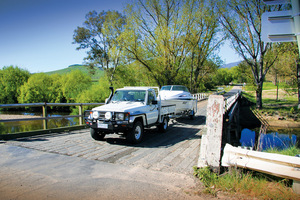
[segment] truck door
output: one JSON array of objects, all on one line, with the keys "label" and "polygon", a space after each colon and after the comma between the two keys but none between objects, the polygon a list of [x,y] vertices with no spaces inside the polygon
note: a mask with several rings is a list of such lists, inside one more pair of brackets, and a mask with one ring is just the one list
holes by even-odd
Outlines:
[{"label": "truck door", "polygon": [[146,113],[147,119],[148,124],[152,124],[157,122],[158,118],[158,105],[154,105],[153,106],[152,101],[157,99],[155,99],[155,94],[154,90],[149,90],[148,93],[147,105],[147,109]]}]

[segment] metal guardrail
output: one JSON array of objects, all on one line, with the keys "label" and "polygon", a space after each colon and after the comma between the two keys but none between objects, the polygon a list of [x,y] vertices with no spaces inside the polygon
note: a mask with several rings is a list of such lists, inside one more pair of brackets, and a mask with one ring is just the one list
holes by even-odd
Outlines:
[{"label": "metal guardrail", "polygon": [[209,94],[207,93],[195,93],[197,94],[192,94],[194,99],[197,99],[198,101],[203,100],[208,98]]},{"label": "metal guardrail", "polygon": [[[212,93],[195,93],[197,94],[192,94],[193,97],[199,101],[201,100],[208,99],[209,96],[212,95]],[[218,95],[225,92],[223,89],[222,91],[220,91],[213,93],[213,95]]]},{"label": "metal guardrail", "polygon": [[[78,117],[79,119],[79,125],[82,125],[83,123],[83,112],[82,108],[83,106],[94,105],[102,105],[105,103],[27,103],[25,104],[0,104],[0,108],[8,108],[27,107],[42,107],[42,117],[32,118],[11,119],[3,120],[0,119],[0,122],[7,122],[22,121],[39,120],[43,120],[43,126],[44,130],[48,129],[47,124],[47,120],[50,119],[56,119],[69,118],[73,118]],[[78,106],[79,108],[79,115],[66,115],[62,116],[48,117],[47,114],[47,107],[49,107],[50,106]]]},{"label": "metal guardrail", "polygon": [[222,159],[222,166],[228,167],[229,166],[236,166],[266,173],[280,177],[285,178],[292,179],[300,182],[300,157],[295,157],[277,154],[262,152],[253,151],[239,148],[226,144],[224,149],[224,153]]},{"label": "metal guardrail", "polygon": [[233,105],[239,97],[240,96],[240,92],[238,93],[237,93],[234,95],[230,97],[225,99],[224,104],[224,113],[225,113],[230,110]]}]

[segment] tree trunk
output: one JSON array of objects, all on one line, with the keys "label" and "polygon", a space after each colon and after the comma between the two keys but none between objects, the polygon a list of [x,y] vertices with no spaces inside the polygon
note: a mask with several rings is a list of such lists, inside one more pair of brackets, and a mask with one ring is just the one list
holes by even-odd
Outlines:
[{"label": "tree trunk", "polygon": [[262,92],[263,82],[259,82],[257,85],[256,94],[256,107],[257,109],[261,109],[262,107]]}]

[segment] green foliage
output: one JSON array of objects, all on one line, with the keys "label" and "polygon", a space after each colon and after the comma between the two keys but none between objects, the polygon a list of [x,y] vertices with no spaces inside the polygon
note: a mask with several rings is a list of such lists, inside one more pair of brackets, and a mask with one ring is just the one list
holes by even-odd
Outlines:
[{"label": "green foliage", "polygon": [[61,80],[63,94],[69,104],[70,103],[76,102],[74,100],[78,94],[79,94],[83,91],[89,88],[91,84],[91,77],[85,74],[78,70],[75,70],[70,73],[63,76]]},{"label": "green foliage", "polygon": [[221,175],[211,172],[209,168],[200,168],[194,167],[194,175],[200,179],[204,184],[206,188],[204,192],[209,193],[216,196],[217,192],[221,190],[229,194],[229,195],[236,196],[242,199],[254,198],[263,199],[298,199],[299,195],[295,194],[285,183],[288,182],[284,179],[281,179],[270,181],[270,178],[266,175],[249,171],[244,171],[234,168],[229,168],[228,172]]},{"label": "green foliage", "polygon": [[[98,103],[105,102],[105,99],[109,97],[110,91],[109,87],[110,85],[109,80],[107,76],[102,76],[104,77],[101,77],[98,83],[93,85],[87,89],[83,91],[78,95],[76,97],[75,102],[86,103]],[[90,109],[95,106],[84,106],[84,110]]]},{"label": "green foliage", "polygon": [[53,103],[57,101],[57,97],[62,96],[58,93],[61,92],[56,89],[60,86],[54,83],[54,75],[52,79],[52,77],[43,73],[36,73],[38,74],[33,74],[28,80],[21,88],[21,90],[20,95],[18,99],[19,103],[29,103],[48,102]]},{"label": "green foliage", "polygon": [[75,44],[79,44],[76,50],[84,49],[88,50],[88,56],[84,59],[89,62],[89,66],[92,68],[100,68],[105,70],[110,77],[110,81],[114,80],[113,79],[114,73],[116,69],[121,62],[122,48],[121,43],[118,41],[124,25],[125,23],[125,17],[120,13],[116,11],[103,11],[98,14],[95,10],[86,14],[86,20],[83,27],[78,27],[74,32],[73,39]]},{"label": "green foliage", "polygon": [[119,88],[125,86],[155,86],[156,84],[155,80],[150,76],[149,75],[147,71],[140,63],[136,62],[133,62],[129,64],[118,68],[115,73],[115,81],[113,81],[113,85],[115,88]]},{"label": "green foliage", "polygon": [[83,91],[89,88],[91,84],[91,78],[87,75],[82,72],[77,70],[65,75],[56,74],[50,75],[44,74],[46,73],[41,73],[33,74],[23,86],[21,86],[20,95],[18,99],[19,103],[33,103],[42,102],[55,103],[74,102],[74,99]]},{"label": "green foliage", "polygon": [[205,187],[209,188],[215,185],[217,181],[218,177],[217,174],[212,172],[209,167],[201,168],[194,167],[194,176],[198,177],[203,183],[204,183]]},{"label": "green foliage", "polygon": [[251,68],[247,62],[243,61],[239,64],[239,65],[230,69],[230,70],[232,74],[233,81],[237,83],[246,83],[252,85],[254,85],[254,79],[252,73]]},{"label": "green foliage", "polygon": [[281,150],[274,148],[267,149],[265,152],[272,153],[280,154],[289,156],[293,156],[300,155],[300,148],[297,147],[297,145],[293,145],[288,148]]},{"label": "green foliage", "polygon": [[[276,60],[279,51],[273,51],[272,46],[273,47],[271,43],[264,43],[261,39],[261,16],[266,10],[271,11],[277,11],[280,9],[284,8],[284,6],[277,7],[276,5],[272,7],[265,4],[261,1],[246,1],[236,0],[234,1],[219,1],[217,4],[218,11],[221,16],[219,21],[224,28],[225,32],[229,37],[230,40],[233,47],[240,56],[242,56],[247,63],[251,68],[252,73],[256,87],[256,104],[257,108],[262,109],[262,95],[261,97],[263,83],[265,76]],[[267,53],[272,51],[272,53],[272,54]]]},{"label": "green foliage", "polygon": [[89,66],[83,65],[72,65],[68,67],[63,69],[47,72],[45,72],[45,74],[49,75],[58,74],[63,75],[73,72],[71,71],[79,70],[85,74],[91,76],[92,80],[97,80],[104,75],[104,71],[99,69],[90,69]]},{"label": "green foliage", "polygon": [[192,90],[197,90],[196,86],[201,77],[201,73],[206,68],[205,63],[212,54],[213,50],[218,47],[222,39],[217,38],[218,22],[218,17],[216,12],[211,12],[215,4],[210,2],[203,3],[202,1],[181,1],[177,0],[169,1],[157,1],[143,0],[141,1],[135,1],[126,9],[127,22],[125,26],[125,30],[121,35],[122,46],[125,48],[127,57],[132,60],[139,62],[148,72],[152,78],[156,81],[156,85],[163,86],[161,85],[181,83],[180,81],[186,82]]},{"label": "green foliage", "polygon": [[18,67],[8,66],[10,67],[3,67],[3,68],[0,72],[0,103],[3,104],[12,104],[17,103],[17,99],[20,93],[20,89],[22,85],[26,82],[30,76],[30,73],[26,70],[24,70]]},{"label": "green foliage", "polygon": [[227,85],[233,80],[232,75],[230,71],[231,70],[221,68],[217,70],[216,74],[213,75],[212,80],[213,81],[215,85]]},{"label": "green foliage", "polygon": [[278,55],[277,61],[275,62],[273,66],[270,70],[269,74],[266,78],[271,81],[276,85],[276,83],[280,83],[284,82],[287,86],[288,88],[293,87],[297,87],[297,61],[299,58],[299,53],[297,43],[291,42],[288,43],[284,42],[286,43],[281,43],[274,45],[273,51],[268,52],[269,56],[274,56],[275,52],[279,52]]}]

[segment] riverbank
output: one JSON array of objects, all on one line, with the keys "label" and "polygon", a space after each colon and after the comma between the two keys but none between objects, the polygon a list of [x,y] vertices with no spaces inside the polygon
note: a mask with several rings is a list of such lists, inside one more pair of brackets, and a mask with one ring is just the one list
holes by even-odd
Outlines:
[{"label": "riverbank", "polygon": [[37,118],[41,118],[41,116],[24,115],[6,114],[0,114],[0,118],[1,120],[16,119],[22,119]]},{"label": "riverbank", "polygon": [[268,122],[271,127],[286,128],[300,128],[300,122],[298,121],[294,121],[294,119],[277,116],[264,116],[264,119]]}]

